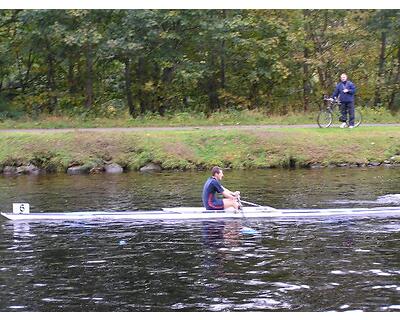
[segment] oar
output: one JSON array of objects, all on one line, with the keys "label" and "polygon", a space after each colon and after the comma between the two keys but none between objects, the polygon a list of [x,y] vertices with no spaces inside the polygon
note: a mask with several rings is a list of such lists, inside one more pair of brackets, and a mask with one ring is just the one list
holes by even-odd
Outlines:
[{"label": "oar", "polygon": [[[241,230],[240,232],[243,234],[251,235],[255,235],[259,233],[255,229],[245,226],[244,226]],[[241,212],[243,219],[247,222],[248,222],[246,217],[245,217],[243,209],[242,202],[240,198],[240,196],[238,196],[237,199],[239,206],[239,211]],[[245,202],[244,200],[243,203]]]},{"label": "oar", "polygon": [[260,207],[263,207],[261,205],[254,203],[242,200],[241,201],[241,202],[249,205]]},{"label": "oar", "polygon": [[267,209],[272,211],[276,211],[278,210],[274,208],[269,206],[264,206],[254,203],[242,200],[241,201],[242,203],[258,207],[267,208]]}]

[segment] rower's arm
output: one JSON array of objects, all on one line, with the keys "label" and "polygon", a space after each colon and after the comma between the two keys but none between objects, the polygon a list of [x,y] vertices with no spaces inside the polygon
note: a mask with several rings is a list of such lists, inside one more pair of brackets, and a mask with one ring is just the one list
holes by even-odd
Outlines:
[{"label": "rower's arm", "polygon": [[222,194],[225,198],[231,199],[235,199],[234,195],[229,191],[225,190],[224,191]]},{"label": "rower's arm", "polygon": [[239,191],[233,192],[224,187],[223,186],[224,192],[222,193],[225,198],[234,199],[238,198],[237,197],[240,193]]}]

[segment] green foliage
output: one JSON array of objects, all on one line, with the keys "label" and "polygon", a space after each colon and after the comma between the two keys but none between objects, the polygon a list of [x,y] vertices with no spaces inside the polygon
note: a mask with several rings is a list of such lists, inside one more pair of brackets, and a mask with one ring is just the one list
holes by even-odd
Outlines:
[{"label": "green foliage", "polygon": [[24,112],[19,108],[15,108],[8,100],[1,95],[0,96],[0,122],[2,122],[8,119],[12,119],[16,120],[20,118],[24,115]]},{"label": "green foliage", "polygon": [[86,120],[98,117],[117,118],[128,113],[134,118],[158,116],[167,117],[176,114],[184,120],[185,114],[204,114],[207,118],[218,112],[256,110],[271,114],[286,114],[310,109],[311,102],[319,101],[322,93],[331,93],[340,73],[347,72],[358,88],[357,101],[359,105],[383,107],[394,112],[400,108],[399,101],[400,66],[399,10],[71,10],[0,10],[0,120],[19,117],[22,113],[32,117],[38,117],[43,114],[76,116]]},{"label": "green foliage", "polygon": [[400,144],[398,143],[390,146],[385,152],[385,156],[389,157],[395,157],[395,158],[400,160]]},{"label": "green foliage", "polygon": [[38,167],[46,170],[46,172],[57,172],[60,165],[57,160],[55,162],[56,155],[55,153],[49,150],[45,151],[41,152],[37,151],[33,152],[32,156],[30,160],[30,163]]}]

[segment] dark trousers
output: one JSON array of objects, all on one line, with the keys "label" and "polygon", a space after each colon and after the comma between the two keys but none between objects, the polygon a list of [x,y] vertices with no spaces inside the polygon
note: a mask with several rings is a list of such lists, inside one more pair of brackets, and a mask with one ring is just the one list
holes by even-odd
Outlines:
[{"label": "dark trousers", "polygon": [[355,112],[354,102],[341,102],[340,107],[340,109],[341,115],[339,120],[342,122],[347,122],[347,114],[349,114],[349,126],[354,126]]}]

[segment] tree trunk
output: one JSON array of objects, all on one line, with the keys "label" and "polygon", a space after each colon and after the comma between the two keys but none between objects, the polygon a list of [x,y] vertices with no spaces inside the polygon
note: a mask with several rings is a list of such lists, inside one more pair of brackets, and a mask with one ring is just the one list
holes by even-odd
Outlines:
[{"label": "tree trunk", "polygon": [[225,40],[222,40],[221,45],[221,52],[220,75],[220,84],[222,89],[225,89],[225,81],[226,77],[225,75],[226,71],[225,58]]},{"label": "tree trunk", "polygon": [[400,106],[396,105],[395,106],[396,98],[399,94],[400,85],[400,42],[398,43],[397,52],[397,71],[394,82],[394,86],[390,99],[389,104],[389,108],[392,113],[393,113],[399,109],[399,107]]},{"label": "tree trunk", "polygon": [[217,75],[215,71],[216,69],[216,55],[214,51],[212,51],[210,55],[210,67],[212,71],[211,71],[206,85],[208,98],[209,98],[210,113],[211,113],[217,110],[220,106],[218,94],[218,84]]},{"label": "tree trunk", "polygon": [[173,65],[175,66],[165,68],[163,69],[161,78],[161,82],[159,86],[158,99],[158,113],[162,116],[164,116],[166,111],[170,109],[171,107],[171,102],[170,85],[173,79],[174,73],[177,65]]},{"label": "tree trunk", "polygon": [[377,85],[375,89],[374,107],[380,105],[382,101],[381,92],[382,87],[384,80],[385,59],[386,46],[387,42],[387,36],[386,32],[382,32],[381,35],[381,45],[379,61],[378,70],[378,74]]},{"label": "tree trunk", "polygon": [[[226,73],[225,54],[225,40],[222,40],[220,50],[221,50],[220,55],[220,85],[221,89],[225,89]],[[222,16],[225,21],[226,18],[226,9],[222,10]]]},{"label": "tree trunk", "polygon": [[309,108],[309,101],[311,92],[310,77],[309,66],[308,62],[309,56],[309,50],[306,46],[304,49],[303,75],[303,112],[307,112]]},{"label": "tree trunk", "polygon": [[255,82],[251,82],[249,90],[249,99],[251,103],[248,107],[249,110],[252,110],[259,106],[258,95],[259,82],[257,81],[253,81]]},{"label": "tree trunk", "polygon": [[48,53],[47,56],[47,63],[48,67],[47,78],[47,86],[49,93],[49,102],[48,100],[49,105],[48,108],[50,113],[53,113],[57,103],[56,90],[54,72],[54,58],[51,52],[50,45],[51,44],[47,41],[46,40],[46,45]]},{"label": "tree trunk", "polygon": [[76,77],[75,78],[76,92],[84,92],[85,90],[85,86],[86,84],[84,80],[85,76],[85,71],[86,73],[84,66],[84,62],[77,61],[76,67],[77,69]]},{"label": "tree trunk", "polygon": [[332,90],[332,85],[336,82],[332,79],[333,73],[329,67],[332,62],[332,53],[330,48],[329,20],[331,13],[329,10],[324,10],[314,13],[306,12],[309,16],[309,38],[313,45],[313,52],[310,54],[313,60],[316,59],[319,64],[315,67],[318,75],[320,86],[324,93]]},{"label": "tree trunk", "polygon": [[309,17],[309,11],[307,10],[303,10],[304,23],[305,23],[304,29],[305,37],[304,41],[303,60],[303,108],[304,112],[307,112],[309,108],[309,100],[311,92],[310,78],[311,76],[309,70],[309,66],[310,50],[308,46],[309,38],[310,38],[309,23],[308,19]]},{"label": "tree trunk", "polygon": [[145,76],[144,71],[145,73],[145,61],[143,57],[138,58],[137,74],[138,86],[138,91],[137,96],[139,101],[140,107],[140,114],[142,114],[142,115],[146,112],[146,108],[145,95],[143,89]]},{"label": "tree trunk", "polygon": [[48,87],[50,97],[49,98],[49,113],[53,113],[56,106],[57,100],[57,99],[55,91],[54,68],[54,60],[50,53],[47,58],[48,62],[47,85]]},{"label": "tree trunk", "polygon": [[86,108],[90,109],[92,107],[93,103],[93,55],[92,48],[90,43],[87,43],[86,46],[86,86],[85,95],[86,93],[85,104]]},{"label": "tree trunk", "polygon": [[74,68],[75,64],[74,62],[74,58],[70,56],[68,59],[68,69],[67,78],[68,86],[68,90],[70,94],[73,94],[77,92],[77,85],[76,80],[74,74]]},{"label": "tree trunk", "polygon": [[131,64],[131,60],[128,56],[125,60],[125,89],[127,101],[128,109],[129,107],[129,112],[132,117],[136,117],[137,116],[134,104],[133,105],[132,87],[131,89],[132,83]]},{"label": "tree trunk", "polygon": [[72,64],[70,60],[69,62],[68,69],[67,80],[69,89],[69,93],[72,94],[74,93],[74,76],[73,71],[74,67],[73,62]]},{"label": "tree trunk", "polygon": [[22,89],[22,93],[25,93],[26,88],[28,84],[30,76],[30,73],[33,65],[34,59],[32,56],[32,48],[30,48],[28,58],[27,64],[27,68],[25,76],[21,84]]},{"label": "tree trunk", "polygon": [[219,107],[219,100],[217,90],[217,83],[215,79],[215,77],[211,77],[208,81],[207,85],[210,108],[211,113],[212,112],[216,111]]}]

